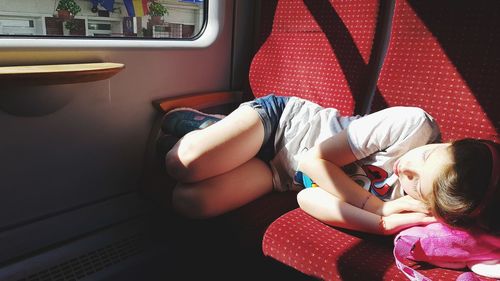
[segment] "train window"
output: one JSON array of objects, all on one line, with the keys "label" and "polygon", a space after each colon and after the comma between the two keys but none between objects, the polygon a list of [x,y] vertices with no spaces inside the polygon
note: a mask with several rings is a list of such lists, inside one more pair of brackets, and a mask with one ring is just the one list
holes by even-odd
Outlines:
[{"label": "train window", "polygon": [[0,39],[40,38],[47,39],[78,39],[113,40],[120,39],[124,41],[132,39],[137,40],[195,41],[203,33],[208,17],[208,0],[40,0],[36,1],[28,0],[0,0]]}]

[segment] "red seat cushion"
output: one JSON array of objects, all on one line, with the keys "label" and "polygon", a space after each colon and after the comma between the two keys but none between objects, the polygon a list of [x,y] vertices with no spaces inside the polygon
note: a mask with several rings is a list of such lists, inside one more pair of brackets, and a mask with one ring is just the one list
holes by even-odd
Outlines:
[{"label": "red seat cushion", "polygon": [[[310,216],[300,209],[295,209],[280,217],[269,226],[263,238],[263,253],[308,275],[324,280],[407,280],[406,276],[396,268],[392,252],[392,237],[386,237],[364,234],[337,229],[327,225]],[[455,280],[463,271],[453,270],[438,268],[431,266],[420,266],[415,268],[432,280]]]}]

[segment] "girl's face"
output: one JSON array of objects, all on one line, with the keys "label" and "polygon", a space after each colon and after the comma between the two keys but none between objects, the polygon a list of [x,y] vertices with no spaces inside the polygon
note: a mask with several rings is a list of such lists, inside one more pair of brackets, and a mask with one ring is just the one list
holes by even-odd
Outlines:
[{"label": "girl's face", "polygon": [[394,173],[398,176],[401,185],[406,194],[410,195],[413,198],[425,202],[429,199],[432,192],[434,180],[442,173],[444,167],[453,163],[453,158],[451,153],[448,149],[450,145],[449,143],[442,143],[438,144],[430,144],[412,149],[405,154],[395,162],[393,169]]}]

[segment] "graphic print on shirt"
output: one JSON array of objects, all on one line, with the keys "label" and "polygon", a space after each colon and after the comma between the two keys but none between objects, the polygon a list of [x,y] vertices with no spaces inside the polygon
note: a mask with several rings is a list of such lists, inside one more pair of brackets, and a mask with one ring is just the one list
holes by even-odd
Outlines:
[{"label": "graphic print on shirt", "polygon": [[371,181],[370,191],[375,191],[375,192],[382,197],[386,196],[389,192],[391,188],[386,182],[387,178],[388,178],[388,174],[386,171],[379,167],[371,165],[363,165],[362,168],[368,177]]},{"label": "graphic print on shirt", "polygon": [[362,165],[361,167],[356,165],[356,171],[349,176],[359,185],[362,186],[365,190],[369,191],[374,194],[381,199],[386,198],[391,196],[392,190],[392,185],[388,183],[389,176],[387,172],[380,167],[372,165]]},{"label": "graphic print on shirt", "polygon": [[[349,175],[349,177],[366,190],[383,200],[391,198],[393,186],[397,180],[397,175],[389,176],[388,172],[380,167],[368,164],[363,165],[355,164],[353,164],[343,167],[344,172]],[[293,179],[294,183],[304,187],[302,188],[319,187],[314,181],[301,171],[296,171]]]}]

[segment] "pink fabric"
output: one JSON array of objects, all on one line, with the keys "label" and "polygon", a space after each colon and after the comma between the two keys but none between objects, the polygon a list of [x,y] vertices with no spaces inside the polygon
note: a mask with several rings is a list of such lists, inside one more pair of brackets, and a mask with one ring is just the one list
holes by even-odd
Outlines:
[{"label": "pink fabric", "polygon": [[481,279],[479,278],[471,272],[468,272],[461,274],[457,279],[456,281],[481,281]]},{"label": "pink fabric", "polygon": [[483,261],[500,259],[500,237],[491,235],[479,230],[467,231],[451,228],[441,223],[434,223],[423,227],[419,226],[406,229],[396,236],[395,243],[400,239],[404,239],[407,237],[419,237],[415,245],[408,258],[417,261],[427,262],[439,266],[454,268],[461,268],[466,267],[466,262],[479,261]]},{"label": "pink fabric", "polygon": [[[479,230],[468,231],[450,228],[449,226],[439,223],[436,223],[421,227],[413,227],[405,230],[396,236],[394,243],[394,249],[393,253],[397,267],[412,281],[432,281],[428,277],[413,268],[406,265],[403,261],[407,259],[419,262],[426,262],[437,266],[449,268],[465,268],[468,262],[479,262],[500,259],[500,237],[491,235]],[[470,272],[465,272],[457,277],[456,281],[472,281],[481,280],[477,276]]]}]

